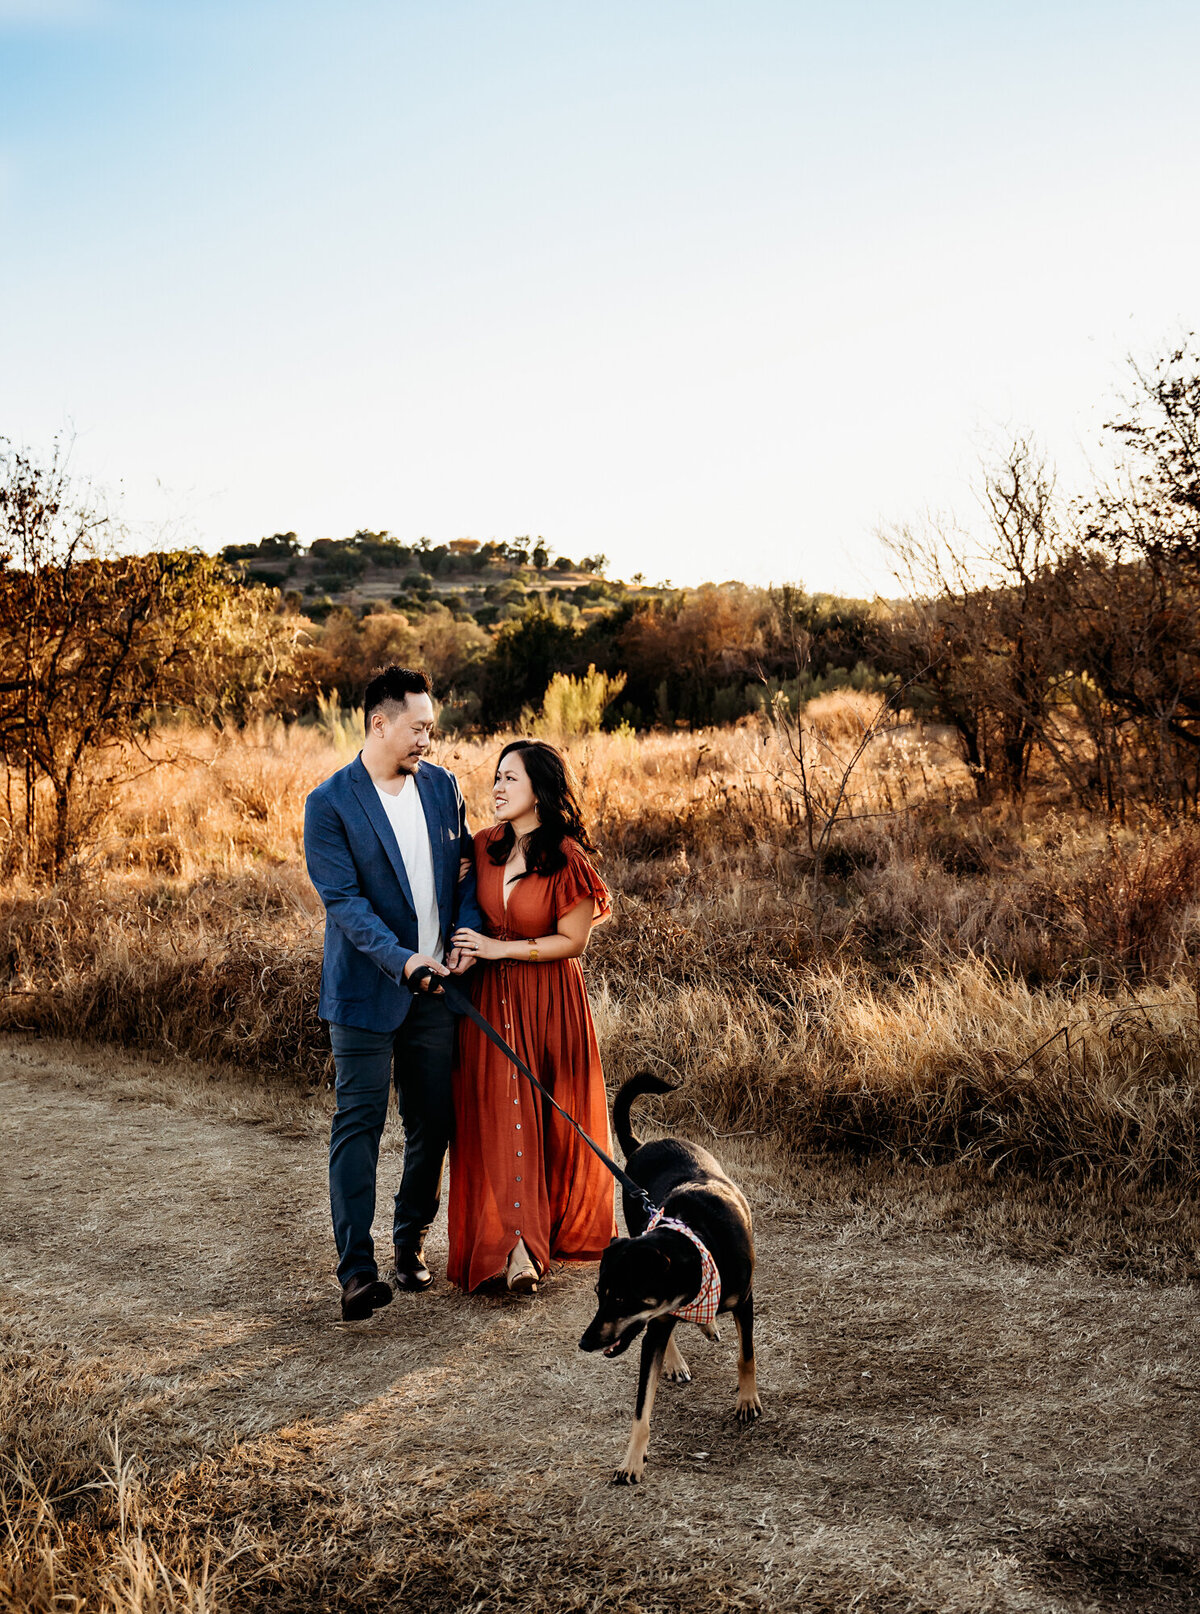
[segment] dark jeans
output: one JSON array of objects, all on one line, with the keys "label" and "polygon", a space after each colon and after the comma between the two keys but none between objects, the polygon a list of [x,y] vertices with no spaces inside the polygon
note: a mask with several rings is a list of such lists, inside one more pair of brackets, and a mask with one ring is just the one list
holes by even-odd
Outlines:
[{"label": "dark jeans", "polygon": [[451,1074],[455,1032],[454,1016],[439,998],[417,995],[402,1026],[395,1032],[376,1032],[330,1023],[330,1033],[335,1062],[337,1107],[332,1122],[329,1161],[331,1212],[339,1259],[338,1278],[343,1285],[358,1272],[378,1276],[371,1230],[375,1209],[378,1153],[394,1073],[400,1115],[405,1131],[404,1169],[394,1211],[393,1242],[408,1247],[419,1246],[439,1207],[443,1168],[453,1117]]}]

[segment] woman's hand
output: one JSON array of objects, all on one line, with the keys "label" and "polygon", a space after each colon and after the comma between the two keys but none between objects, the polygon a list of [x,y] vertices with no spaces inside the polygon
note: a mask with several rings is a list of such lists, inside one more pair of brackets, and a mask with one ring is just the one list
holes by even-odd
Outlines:
[{"label": "woman's hand", "polygon": [[484,960],[497,960],[504,957],[504,943],[471,929],[465,927],[457,930],[451,938],[452,946],[466,956]]}]

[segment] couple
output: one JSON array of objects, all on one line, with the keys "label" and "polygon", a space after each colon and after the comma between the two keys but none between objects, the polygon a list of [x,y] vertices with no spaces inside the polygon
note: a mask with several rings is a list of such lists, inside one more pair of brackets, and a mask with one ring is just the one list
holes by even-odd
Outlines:
[{"label": "couple", "polygon": [[[448,1278],[466,1290],[502,1276],[513,1290],[531,1291],[554,1258],[596,1260],[614,1235],[613,1184],[604,1166],[471,1022],[452,1014],[438,979],[457,976],[484,1016],[592,1138],[607,1139],[607,1106],[599,1055],[579,961],[594,924],[609,916],[608,892],[585,854],[591,849],[562,757],[542,741],[517,741],[501,754],[493,786],[497,825],[471,838],[459,785],[451,772],[425,761],[435,718],[426,675],[391,665],[371,680],[364,695],[365,745],[357,758],[309,794],[304,812],[307,871],[326,908],[326,924],[319,1015],[328,1022],[336,1069],[337,1106],[331,1129],[329,1179],[344,1320],[363,1319],[391,1300],[393,1290],[379,1279],[372,1238],[378,1153],[393,1079],[405,1132],[404,1168],[392,1224],[397,1287],[420,1292],[433,1281],[424,1259],[424,1238],[437,1212],[447,1145],[451,1152]],[[425,966],[431,971],[414,994],[406,982]]]}]

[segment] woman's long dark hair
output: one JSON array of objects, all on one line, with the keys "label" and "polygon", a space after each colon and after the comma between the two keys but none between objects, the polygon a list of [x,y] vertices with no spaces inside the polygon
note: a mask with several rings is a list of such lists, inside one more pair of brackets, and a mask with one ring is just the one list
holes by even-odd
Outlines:
[{"label": "woman's long dark hair", "polygon": [[[527,874],[551,875],[566,867],[567,857],[562,841],[571,838],[588,854],[596,854],[583,822],[576,784],[565,758],[556,748],[541,740],[519,739],[508,744],[501,753],[496,771],[510,753],[519,753],[534,792],[539,820],[538,826],[523,839]],[[505,864],[513,850],[517,836],[511,823],[505,823],[501,833],[487,845],[488,856],[496,865]]]}]

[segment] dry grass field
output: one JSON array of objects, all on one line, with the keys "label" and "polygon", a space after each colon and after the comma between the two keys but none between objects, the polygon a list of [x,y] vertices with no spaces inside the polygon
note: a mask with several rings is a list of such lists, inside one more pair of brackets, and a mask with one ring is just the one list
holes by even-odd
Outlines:
[{"label": "dry grass field", "polygon": [[[609,1081],[648,1066],[685,1083],[653,1119],[711,1143],[745,1183],[759,1222],[764,1423],[746,1432],[734,1426],[732,1346],[693,1346],[694,1384],[659,1396],[648,1486],[623,1494],[605,1484],[628,1416],[634,1367],[580,1356],[592,1277],[566,1270],[531,1304],[438,1290],[349,1329],[338,1326],[322,1159],[329,1109],[327,1044],[314,1014],[322,919],[299,852],[303,796],[348,755],[333,731],[268,724],[241,733],[174,736],[180,759],[125,786],[92,849],[52,891],[9,883],[0,907],[0,1082],[3,1086],[5,1361],[0,1422],[5,1528],[0,1610],[447,1609],[1176,1610],[1200,1596],[1195,1465],[1200,1064],[1200,838],[1193,828],[1090,822],[1045,797],[1021,819],[973,803],[970,781],[937,734],[900,723],[873,740],[849,784],[848,815],[814,858],[792,757],[764,727],[571,742],[617,904],[586,960]],[[870,702],[844,695],[810,707],[810,787],[832,800]],[[483,823],[495,740],[442,743]]]},{"label": "dry grass field", "polygon": [[[1045,804],[1021,822],[974,806],[966,773],[936,737],[902,724],[875,738],[849,786],[847,810],[815,869],[790,758],[768,731],[747,727],[651,737],[600,735],[570,745],[617,899],[616,922],[597,933],[588,967],[614,1082],[644,1064],[687,1081],[687,1095],[669,1115],[728,1132],[772,1133],[791,1150],[830,1146],[1084,1176],[1097,1170],[1143,1188],[1195,1179],[1200,997],[1200,831],[1153,823],[1115,828]],[[304,796],[350,754],[317,729],[271,725],[236,734],[185,734],[175,764],[143,775],[122,792],[94,849],[51,891],[12,884],[0,907],[0,1028],[112,1041],[146,1052],[182,1053],[319,1086],[328,1076],[327,1040],[314,1012],[323,916],[304,871],[300,839]],[[813,704],[815,787],[831,798],[871,698],[840,695]],[[438,756],[461,777],[475,823],[489,822],[488,789],[499,740],[445,742]]]}]

